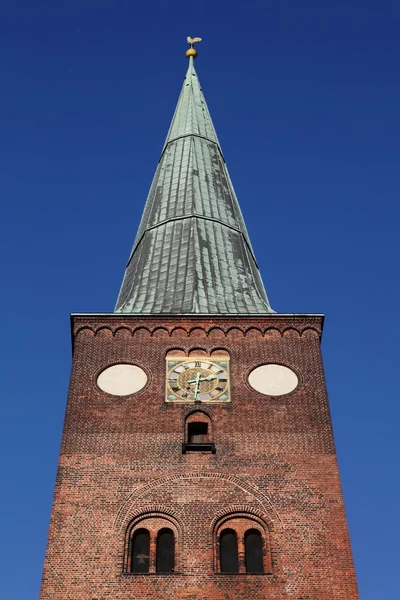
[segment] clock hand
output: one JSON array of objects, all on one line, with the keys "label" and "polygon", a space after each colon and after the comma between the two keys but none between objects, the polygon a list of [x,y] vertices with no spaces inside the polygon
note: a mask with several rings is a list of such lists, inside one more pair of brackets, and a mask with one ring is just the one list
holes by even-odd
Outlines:
[{"label": "clock hand", "polygon": [[201,372],[197,372],[196,377],[196,379],[188,381],[187,383],[190,384],[197,383],[197,381],[199,377],[201,374]]},{"label": "clock hand", "polygon": [[211,374],[206,377],[201,378],[201,371],[198,371],[194,380],[190,380],[186,383],[190,384],[188,385],[195,384],[194,394],[194,398],[196,401],[199,393],[199,383],[205,381],[210,381],[214,379],[216,379],[216,375],[212,374]]},{"label": "clock hand", "polygon": [[212,374],[208,376],[203,378],[200,378],[199,381],[210,381],[216,378],[216,377],[217,376]]},{"label": "clock hand", "polygon": [[[212,374],[211,374],[206,377],[198,379],[200,380],[198,381],[210,381],[216,378],[216,375]],[[188,381],[187,383],[192,384],[192,383],[196,383],[197,379],[197,376],[196,379]],[[197,375],[201,374],[201,372],[199,373],[198,371]]]},{"label": "clock hand", "polygon": [[195,388],[194,395],[194,399],[196,402],[198,394],[199,390],[199,384],[201,373],[202,372],[197,372]]}]

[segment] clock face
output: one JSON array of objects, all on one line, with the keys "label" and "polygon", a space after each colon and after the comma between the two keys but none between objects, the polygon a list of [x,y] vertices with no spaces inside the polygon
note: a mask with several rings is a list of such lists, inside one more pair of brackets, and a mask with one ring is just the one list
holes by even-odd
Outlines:
[{"label": "clock face", "polygon": [[230,401],[229,382],[229,358],[211,360],[203,356],[198,358],[194,357],[189,359],[167,359],[166,401],[171,402],[192,402],[196,401],[207,402],[225,402]]}]

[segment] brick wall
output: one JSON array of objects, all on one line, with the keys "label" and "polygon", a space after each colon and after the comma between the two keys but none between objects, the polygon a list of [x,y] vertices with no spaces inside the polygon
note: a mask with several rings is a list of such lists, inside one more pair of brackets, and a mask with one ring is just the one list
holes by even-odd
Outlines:
[{"label": "brick wall", "polygon": [[[124,600],[172,598],[178,600],[259,600],[358,600],[358,596],[337,464],[320,350],[322,319],[317,316],[280,316],[223,318],[181,317],[83,316],[73,317],[74,358],[40,600]],[[221,355],[221,350],[230,354],[232,403],[224,405],[207,404],[204,409],[211,420],[211,430],[217,453],[182,453],[186,416],[199,407],[192,404],[165,404],[165,355],[173,350],[187,354]],[[222,519],[245,519],[247,515],[267,531],[272,572],[254,575],[218,573],[215,537]],[[176,536],[176,569],[173,574],[130,574],[125,567],[129,533],[144,515],[152,524],[167,518]],[[274,398],[259,394],[247,384],[247,375],[257,365],[273,362],[289,366],[299,375],[300,383],[295,392]],[[102,392],[96,385],[97,376],[105,367],[122,362],[140,365],[148,375],[148,384],[136,394],[119,398]]]}]

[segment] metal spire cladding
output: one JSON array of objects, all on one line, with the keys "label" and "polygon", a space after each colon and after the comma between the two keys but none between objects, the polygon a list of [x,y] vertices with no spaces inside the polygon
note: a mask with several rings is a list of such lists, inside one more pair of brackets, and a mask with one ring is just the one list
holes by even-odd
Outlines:
[{"label": "metal spire cladding", "polygon": [[149,193],[142,218],[125,274],[115,309],[115,313],[154,314],[262,314],[273,312],[269,305],[241,212],[194,66],[197,53],[191,40],[191,48],[187,52],[189,65],[178,102]]}]

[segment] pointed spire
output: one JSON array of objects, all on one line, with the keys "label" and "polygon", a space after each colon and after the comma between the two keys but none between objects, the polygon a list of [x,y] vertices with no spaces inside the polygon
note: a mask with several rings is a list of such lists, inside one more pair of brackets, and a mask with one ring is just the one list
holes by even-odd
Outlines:
[{"label": "pointed spire", "polygon": [[115,311],[120,313],[165,314],[263,314],[273,312],[269,305],[236,196],[230,180],[219,143],[194,66],[197,53],[192,44],[199,38],[187,38],[192,47],[187,51],[189,65],[178,102],[147,200],[142,218],[125,274]]},{"label": "pointed spire", "polygon": [[189,64],[180,96],[171,124],[164,146],[176,139],[186,135],[197,135],[206,139],[219,145],[218,139],[214,128],[194,66],[194,56],[189,55]]}]

